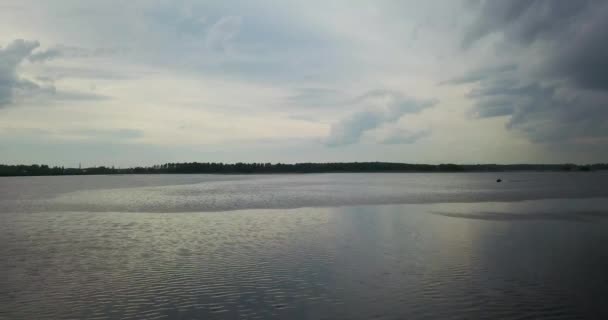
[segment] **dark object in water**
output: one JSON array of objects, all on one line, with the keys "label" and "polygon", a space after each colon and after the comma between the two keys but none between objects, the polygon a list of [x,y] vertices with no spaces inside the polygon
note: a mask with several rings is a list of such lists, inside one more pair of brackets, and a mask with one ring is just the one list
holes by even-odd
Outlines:
[{"label": "dark object in water", "polygon": [[498,183],[502,182],[502,178],[501,180],[500,178],[495,181]]}]

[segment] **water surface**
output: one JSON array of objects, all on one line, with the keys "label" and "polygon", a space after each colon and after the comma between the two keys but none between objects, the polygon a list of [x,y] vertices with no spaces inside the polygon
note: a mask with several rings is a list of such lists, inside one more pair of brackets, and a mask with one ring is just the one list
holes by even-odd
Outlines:
[{"label": "water surface", "polygon": [[608,175],[601,173],[501,173],[504,183],[495,183],[496,174],[340,174],[253,176],[210,176],[206,175],[150,176],[0,178],[0,319],[258,319],[279,318],[302,319],[456,319],[469,318],[538,319],[607,318],[604,296],[608,296],[608,211]]}]

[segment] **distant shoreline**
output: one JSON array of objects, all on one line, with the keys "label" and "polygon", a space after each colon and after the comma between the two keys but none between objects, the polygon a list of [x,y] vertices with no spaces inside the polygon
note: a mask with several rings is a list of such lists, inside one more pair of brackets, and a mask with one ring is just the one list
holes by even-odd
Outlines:
[{"label": "distant shoreline", "polygon": [[296,174],[319,173],[422,173],[463,172],[532,172],[584,172],[608,170],[608,163],[602,163],[585,165],[569,164],[509,164],[505,165],[491,164],[416,164],[385,162],[348,162],[326,163],[297,163],[293,164],[273,163],[209,163],[191,162],[189,163],[169,163],[145,167],[116,168],[103,166],[82,168],[51,167],[47,165],[0,165],[0,176],[34,176],[103,175],[148,174]]}]

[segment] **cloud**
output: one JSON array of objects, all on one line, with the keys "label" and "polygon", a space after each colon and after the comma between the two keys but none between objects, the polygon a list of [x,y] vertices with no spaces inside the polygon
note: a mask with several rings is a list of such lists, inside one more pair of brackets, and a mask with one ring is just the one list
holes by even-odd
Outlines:
[{"label": "cloud", "polygon": [[500,1],[485,0],[476,3],[479,10],[477,20],[468,29],[463,38],[463,46],[468,47],[477,41],[493,33],[501,33],[510,41],[515,41],[525,44],[529,44],[539,39],[550,39],[562,36],[571,29],[577,26],[580,20],[585,20],[589,12],[603,5],[603,1],[591,0],[580,0],[576,1],[564,0],[522,0]]},{"label": "cloud", "polygon": [[28,41],[19,39],[12,42],[4,47],[0,47],[0,107],[8,105],[13,103],[15,94],[19,91],[23,92],[24,91],[34,90],[38,88],[36,84],[28,80],[20,78],[17,72],[18,67],[40,44],[36,41]]},{"label": "cloud", "polygon": [[385,124],[397,122],[400,118],[406,114],[417,113],[436,104],[436,101],[421,101],[406,97],[396,91],[382,90],[375,90],[366,93],[353,100],[353,105],[362,105],[366,109],[354,113],[342,120],[335,123],[331,126],[330,132],[325,142],[327,146],[339,146],[351,144],[359,142],[365,132],[378,128]]},{"label": "cloud", "polygon": [[14,127],[8,127],[0,128],[0,132],[2,132],[4,137],[9,136],[24,138],[38,138],[43,137],[49,141],[69,141],[82,140],[114,142],[128,142],[144,136],[144,132],[141,130],[118,128],[114,129],[55,129],[51,130],[45,129],[26,127]]},{"label": "cloud", "polygon": [[504,86],[504,82],[484,84],[483,89],[473,90],[470,95],[476,101],[473,110],[473,114],[482,118],[501,116],[511,116],[506,127],[525,133],[529,139],[535,142],[602,142],[608,135],[608,109],[608,94],[600,92],[592,93],[573,90],[557,86],[533,84],[524,85],[517,83],[512,86]]},{"label": "cloud", "polygon": [[231,53],[233,49],[232,42],[239,32],[241,27],[242,19],[241,17],[233,16],[227,16],[220,19],[207,30],[205,41],[207,49],[213,51],[217,51],[225,53]]},{"label": "cloud", "polygon": [[35,62],[44,61],[54,59],[62,56],[64,54],[63,53],[60,49],[56,48],[50,48],[43,51],[32,54],[29,58],[30,61]]},{"label": "cloud", "polygon": [[550,75],[563,78],[582,88],[603,89],[608,89],[608,66],[605,62],[608,55],[608,35],[605,31],[608,27],[608,2],[593,0],[570,1],[566,0],[517,0],[513,1],[485,1],[480,4],[479,19],[470,27],[463,40],[465,44],[471,45],[484,37],[493,33],[500,33],[505,36],[506,41],[522,46],[537,46],[541,53],[546,54],[543,60],[546,64],[544,68]]},{"label": "cloud", "polygon": [[97,94],[88,92],[68,91],[59,91],[52,87],[52,89],[47,91],[48,94],[47,97],[57,101],[88,101],[95,100],[99,101],[106,100],[110,100],[111,97],[104,95]]},{"label": "cloud", "polygon": [[41,102],[76,100],[104,100],[110,98],[106,96],[84,92],[57,90],[54,85],[52,78],[43,76],[37,78],[42,84],[33,81],[22,77],[18,74],[18,68],[25,60],[36,61],[42,61],[49,60],[56,56],[58,51],[51,51],[47,50],[38,52],[33,51],[40,46],[39,41],[30,41],[18,39],[13,41],[4,47],[0,47],[0,107],[11,105],[26,100],[33,100]]},{"label": "cloud", "polygon": [[387,115],[380,111],[362,111],[351,115],[351,116],[336,123],[331,126],[330,133],[326,140],[326,144],[329,146],[338,146],[352,144],[358,142],[363,134],[367,131],[378,127],[384,122],[388,121]]},{"label": "cloud", "polygon": [[591,0],[572,1],[564,0],[517,0],[513,1],[480,1],[476,6],[478,17],[463,36],[463,46],[468,49],[492,34],[499,34],[499,44],[504,44],[511,48],[512,61],[516,68],[503,70],[490,67],[482,71],[472,71],[460,77],[447,81],[448,84],[475,84],[468,97],[475,102],[471,114],[480,118],[508,116],[507,128],[522,133],[532,141],[539,143],[552,143],[567,142],[593,144],[604,147],[608,141],[608,96],[608,31],[608,2]]},{"label": "cloud", "polygon": [[143,131],[139,130],[131,129],[108,129],[104,130],[98,129],[88,129],[84,130],[77,130],[70,133],[87,139],[93,139],[107,141],[112,141],[117,140],[124,141],[139,138],[143,136]]},{"label": "cloud", "polygon": [[[597,90],[608,90],[608,43],[608,2],[604,1],[589,9],[591,12],[588,17],[577,25],[567,34],[561,37],[556,37],[554,41],[559,48],[551,60],[548,69],[556,76],[565,78],[578,87]],[[571,40],[563,42],[564,37]]]},{"label": "cloud", "polygon": [[124,51],[117,48],[103,48],[89,49],[75,46],[57,45],[46,49],[35,52],[27,58],[32,62],[41,62],[61,58],[88,58],[105,56],[117,54]]},{"label": "cloud", "polygon": [[431,132],[430,130],[426,130],[410,131],[405,129],[399,128],[395,128],[379,140],[380,143],[387,144],[410,144],[414,143],[423,138],[430,136]]},{"label": "cloud", "polygon": [[[298,161],[312,156],[321,161],[373,158],[381,150],[383,159],[401,161],[547,161],[572,159],[568,153],[558,158],[537,143],[568,141],[599,143],[605,135],[604,91],[603,43],[603,1],[473,1],[461,12],[461,1],[377,1],[363,7],[344,2],[235,2],[184,0],[136,1],[118,5],[119,1],[96,1],[40,2],[32,7],[27,1],[5,0],[22,8],[0,10],[0,19],[7,22],[2,44],[7,46],[13,34],[33,37],[42,44],[24,53],[17,64],[2,70],[3,79],[2,106],[30,106],[1,111],[0,126],[26,126],[60,131],[80,125],[93,129],[128,128],[134,123],[147,133],[132,144],[165,144],[202,145],[235,150],[219,160],[283,157],[284,151],[268,142],[268,151],[254,151],[264,139],[281,136],[298,142],[284,143],[299,155],[289,158]],[[436,97],[446,103],[421,115],[417,98],[408,106],[400,93],[378,90],[359,95],[369,88],[389,88],[420,97]],[[381,144],[413,143],[432,132],[424,130],[427,119],[433,123],[433,138],[411,146],[391,148]],[[176,157],[185,161],[200,154],[183,148]],[[246,152],[231,142],[247,137]],[[122,48],[126,54],[113,54],[97,48]],[[469,89],[468,101],[455,96]],[[454,78],[455,72],[464,68],[472,70]],[[305,146],[295,138],[310,139]],[[587,158],[601,160],[597,152]],[[521,141],[523,136],[538,144]],[[82,152],[74,148],[71,157]]]},{"label": "cloud", "polygon": [[51,82],[68,78],[99,80],[124,80],[134,78],[134,76],[125,74],[124,72],[92,67],[77,67],[55,66],[46,66],[39,71],[42,75],[37,77],[37,80],[44,82]]},{"label": "cloud", "polygon": [[517,65],[511,64],[507,65],[486,67],[471,71],[465,74],[455,78],[440,82],[439,85],[451,85],[466,84],[480,81],[489,78],[495,77],[497,73],[505,73],[517,70]]},{"label": "cloud", "polygon": [[307,108],[320,108],[333,107],[346,104],[347,100],[344,94],[337,90],[325,88],[299,88],[297,93],[288,97],[286,102],[291,105]]}]

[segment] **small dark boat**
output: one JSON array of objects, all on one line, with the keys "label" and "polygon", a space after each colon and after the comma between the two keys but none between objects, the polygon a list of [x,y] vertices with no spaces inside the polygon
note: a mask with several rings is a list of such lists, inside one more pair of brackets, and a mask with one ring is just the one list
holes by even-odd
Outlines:
[{"label": "small dark boat", "polygon": [[498,183],[502,182],[502,178],[501,180],[500,178],[495,181]]}]

